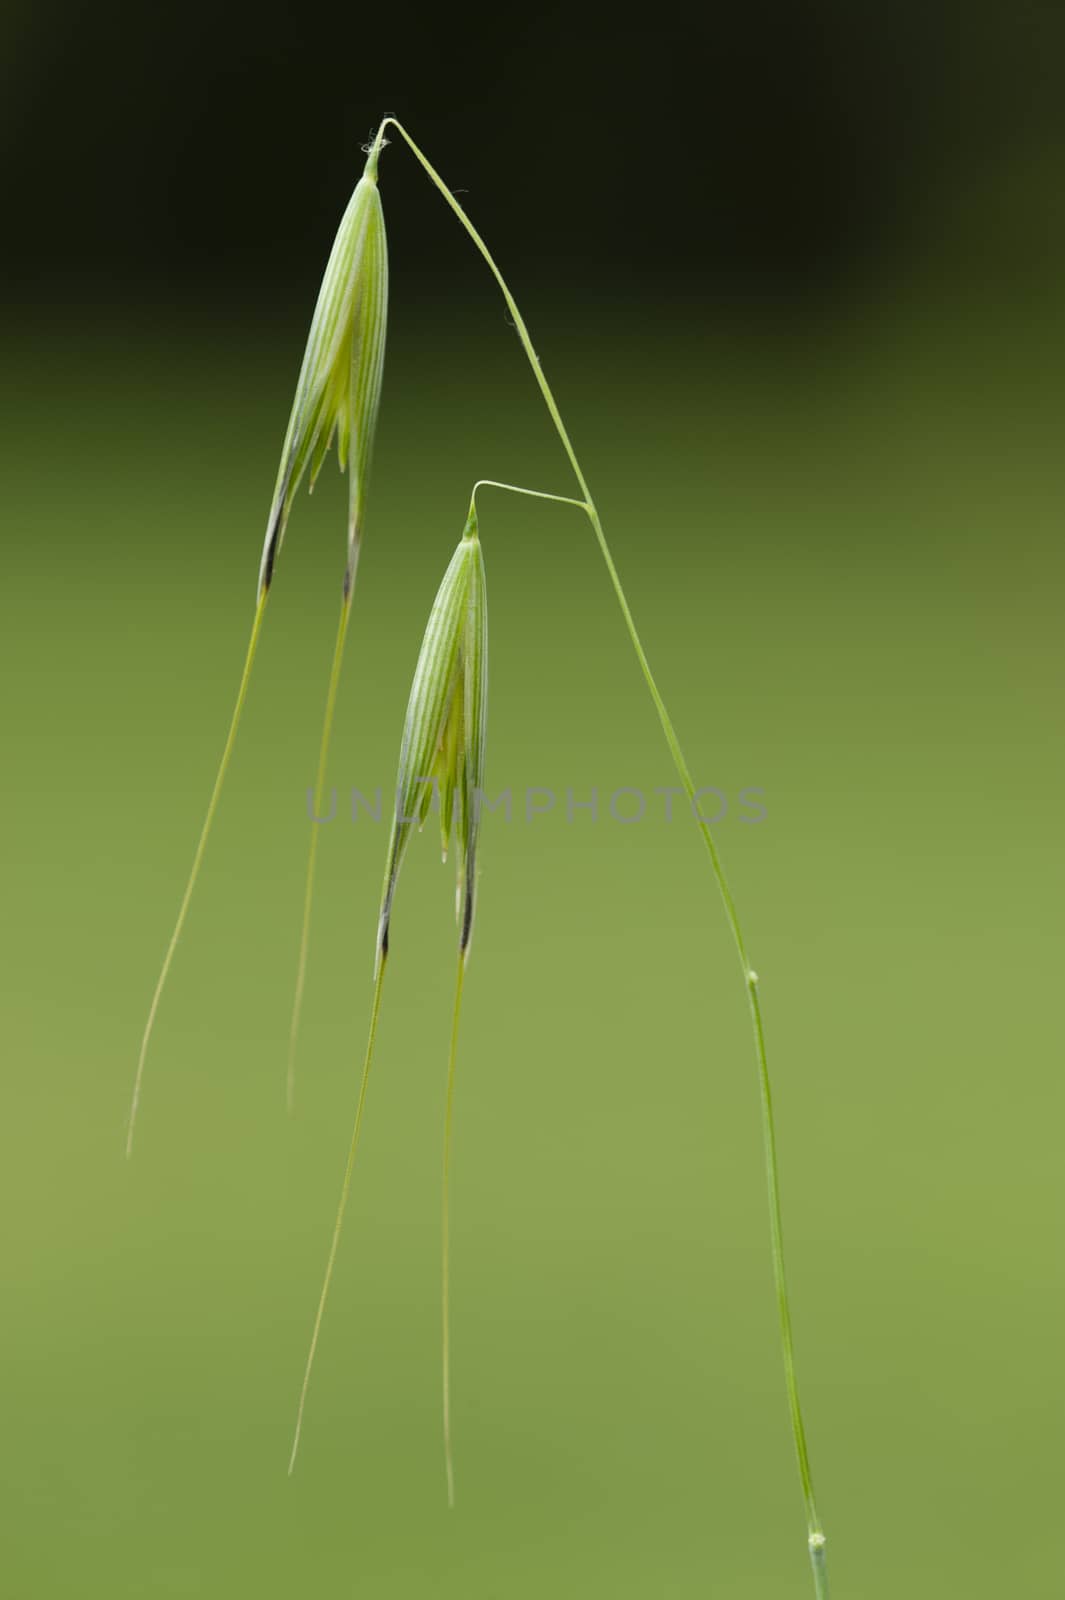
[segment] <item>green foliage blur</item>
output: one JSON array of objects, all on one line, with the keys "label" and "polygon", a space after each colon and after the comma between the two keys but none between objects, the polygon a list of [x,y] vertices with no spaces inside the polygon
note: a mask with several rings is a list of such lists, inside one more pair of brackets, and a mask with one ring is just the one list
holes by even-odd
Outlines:
[{"label": "green foliage blur", "polygon": [[[294,511],[231,779],[155,1037],[133,1163],[121,1155],[136,1044],[218,757],[251,616],[259,542],[297,358],[269,330],[105,321],[11,331],[5,400],[7,554],[0,603],[4,663],[3,1036],[5,1592],[21,1597],[694,1595],[805,1594],[804,1534],[775,1333],[754,1069],[740,976],[694,830],[652,795],[674,779],[588,530],[576,511],[486,496],[480,513],[490,596],[489,790],[514,790],[513,820],[489,816],[457,1089],[453,1236],[455,1513],[446,1513],[439,1408],[439,1187],[445,1056],[455,945],[452,877],[429,838],[415,842],[396,907],[385,1009],[355,1191],[293,1481],[284,1476],[290,1427],[351,1121],[367,1009],[386,825],[349,817],[350,790],[389,789],[421,629],[477,475],[568,493],[568,478],[515,343],[487,290],[482,300],[399,309],[333,759],[338,817],[325,829],[295,1119],[284,1117],[284,1062],[313,768],[344,558],[344,497],[334,471]],[[988,299],[933,271],[862,309],[774,335],[714,326],[701,306],[525,307],[594,489],[651,656],[700,783],[764,789],[765,821],[744,825],[733,806],[718,833],[762,984],[775,1084],[800,1376],[835,1588],[840,1596],[1055,1594],[1058,1569],[1060,1265],[1060,813],[1062,292],[1049,278]],[[606,801],[621,786],[652,797],[640,825],[616,824]],[[519,799],[529,785],[555,789],[557,809],[526,822]],[[564,813],[598,788],[601,811]]]}]

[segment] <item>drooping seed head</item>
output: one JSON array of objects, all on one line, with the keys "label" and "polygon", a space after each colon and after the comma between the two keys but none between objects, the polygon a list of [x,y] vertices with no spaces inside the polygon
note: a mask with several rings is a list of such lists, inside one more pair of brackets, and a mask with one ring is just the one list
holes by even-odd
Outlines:
[{"label": "drooping seed head", "polygon": [[378,961],[387,953],[392,905],[401,864],[413,830],[425,821],[435,792],[439,800],[444,855],[453,834],[457,842],[460,951],[468,951],[473,925],[480,804],[483,791],[487,701],[487,619],[484,563],[473,510],[438,591],[424,635],[407,707],[397,778],[396,807],[390,838],[378,938]]},{"label": "drooping seed head", "polygon": [[295,495],[309,466],[311,489],[335,435],[341,469],[349,467],[348,558],[344,590],[349,590],[357,558],[370,460],[381,394],[388,298],[388,263],[383,212],[377,184],[378,148],[375,144],[339,226],[315,306],[283,449],[265,537],[259,576],[259,596],[268,589]]}]

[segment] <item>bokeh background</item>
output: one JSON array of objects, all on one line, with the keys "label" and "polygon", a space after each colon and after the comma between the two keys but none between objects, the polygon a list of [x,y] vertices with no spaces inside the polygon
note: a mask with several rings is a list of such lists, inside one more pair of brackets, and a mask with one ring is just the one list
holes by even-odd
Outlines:
[{"label": "bokeh background", "polygon": [[[701,783],[765,791],[765,822],[718,830],[762,985],[775,1083],[800,1375],[837,1596],[1061,1594],[1061,536],[1065,496],[1065,27],[1060,6],[786,3],[607,21],[551,3],[528,13],[102,4],[48,8],[7,0],[0,58],[4,493],[2,942],[4,1591],[18,1597],[715,1595],[752,1598],[808,1593],[804,1535],[775,1331],[754,1070],[740,979],[697,838],[681,820],[489,819],[460,1065],[454,1180],[454,1414],[459,1506],[445,1511],[438,1391],[439,1158],[454,946],[451,881],[427,838],[407,861],[362,1154],[295,1478],[284,1476],[294,1407],[348,1136],[366,1016],[384,827],[345,820],[347,792],[390,784],[416,646],[478,475],[568,492],[568,476],[493,284],[402,148],[382,162],[395,287],[390,352],[365,551],[333,760],[340,815],[325,832],[296,1117],[284,1116],[284,1059],[313,768],[343,561],[343,493],[335,472],[294,513],[232,776],[156,1034],[134,1161],[121,1156],[135,1051],[221,744],[246,640],[263,522],[308,317],[329,243],[377,116],[400,114],[463,197],[511,278],[593,484],[652,659]],[[492,628],[490,788],[653,789],[673,776],[589,533],[576,513],[495,497],[482,505]]]}]

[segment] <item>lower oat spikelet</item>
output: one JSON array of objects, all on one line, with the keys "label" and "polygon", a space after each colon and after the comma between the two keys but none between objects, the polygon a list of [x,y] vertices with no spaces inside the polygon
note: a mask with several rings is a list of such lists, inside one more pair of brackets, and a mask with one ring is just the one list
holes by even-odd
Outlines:
[{"label": "lower oat spikelet", "polygon": [[487,619],[484,568],[475,510],[472,506],[467,525],[440,587],[426,629],[408,703],[397,776],[396,808],[391,832],[378,938],[378,962],[387,954],[392,906],[400,868],[413,828],[425,820],[434,794],[438,795],[444,857],[453,829],[458,841],[460,952],[468,951],[474,912],[476,848],[483,783],[487,700]]},{"label": "lower oat spikelet", "polygon": [[388,849],[379,920],[370,1026],[350,1148],[301,1391],[289,1470],[294,1466],[300,1439],[305,1403],[352,1178],[376,1036],[395,894],[402,863],[413,831],[425,821],[435,794],[439,804],[444,855],[453,834],[457,840],[459,947],[455,997],[448,1062],[443,1173],[442,1301],[444,1434],[449,1503],[453,1503],[449,1389],[449,1190],[450,1144],[456,1053],[464,976],[475,911],[477,842],[484,777],[487,699],[487,613],[485,576],[475,508],[472,504],[466,527],[438,590],[424,634],[408,702],[399,758],[395,809]]}]

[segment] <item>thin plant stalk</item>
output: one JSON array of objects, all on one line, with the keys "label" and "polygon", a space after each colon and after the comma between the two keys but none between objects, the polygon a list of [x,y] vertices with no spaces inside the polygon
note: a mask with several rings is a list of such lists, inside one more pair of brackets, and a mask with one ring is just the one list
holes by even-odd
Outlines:
[{"label": "thin plant stalk", "polygon": [[140,1047],[127,1127],[126,1156],[131,1156],[146,1059],[160,1001],[183,928],[201,867],[234,747],[247,696],[253,666],[261,633],[269,590],[267,585],[260,590],[236,700],[226,740],[176,921],[155,987]]},{"label": "thin plant stalk", "polygon": [[463,949],[458,958],[453,1016],[450,1039],[447,1078],[442,1179],[442,1372],[443,1428],[448,1504],[453,1509],[455,1499],[450,1400],[450,1172],[454,1092],[458,1040],[467,952]]},{"label": "thin plant stalk", "polygon": [[[301,1017],[308,960],[315,882],[318,838],[320,829],[316,822],[312,826],[308,850],[303,910],[296,984],[290,1025],[286,1074],[286,1105],[290,1115],[294,1107],[296,1050]],[[346,584],[342,602],[328,687],[313,798],[313,818],[318,819],[323,801],[328,758],[345,645],[351,615],[352,589]]]},{"label": "thin plant stalk", "polygon": [[637,660],[657,714],[673,762],[705,844],[743,976],[752,1029],[759,1080],[772,1252],[780,1334],[791,1423],[807,1520],[809,1551],[817,1600],[828,1600],[826,1541],[815,1504],[807,1444],[798,1391],[785,1268],[773,1105],[756,972],[750,962],[737,911],[713,834],[699,811],[696,787],[669,714],[655,680],[622,585],[593,497],[518,305],[488,247],[454,194],[403,126],[393,117],[382,120],[375,143],[389,126],[399,134],[461,224],[489,268],[501,292],[542,397],[581,492],[581,504],[591,524]]},{"label": "thin plant stalk", "polygon": [[288,1467],[289,1476],[293,1473],[299,1448],[307,1396],[325,1309],[337,1256],[342,1227],[350,1193],[378,1027],[387,956],[381,953],[376,968],[367,1041],[351,1140],[325,1273],[316,1312],[310,1345],[300,1393],[294,1435]]}]

